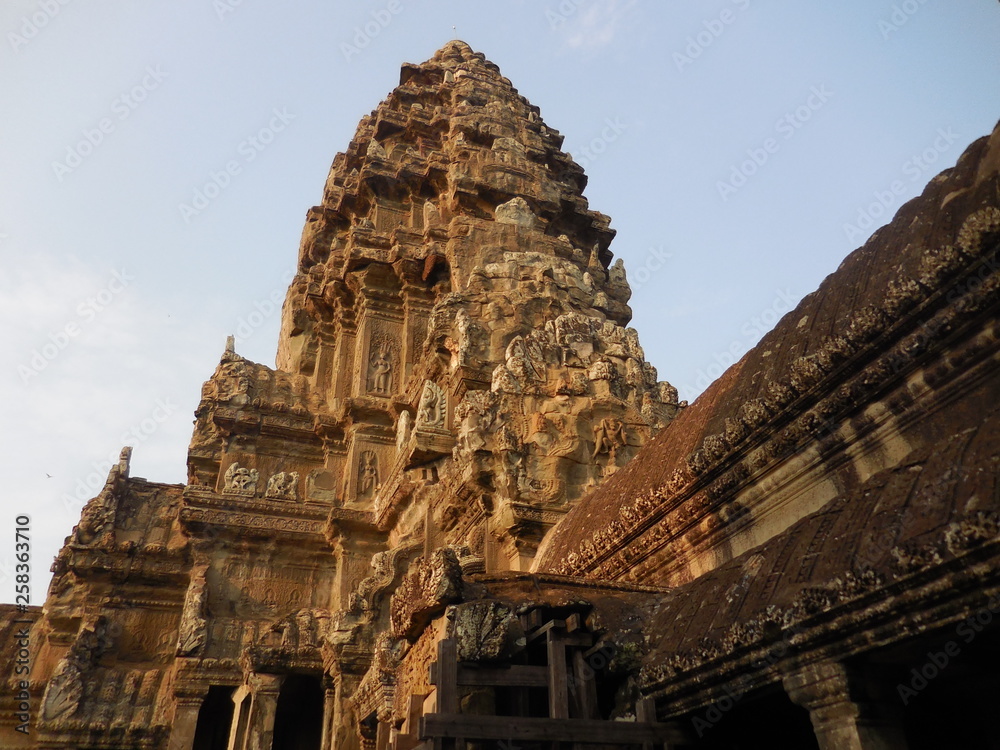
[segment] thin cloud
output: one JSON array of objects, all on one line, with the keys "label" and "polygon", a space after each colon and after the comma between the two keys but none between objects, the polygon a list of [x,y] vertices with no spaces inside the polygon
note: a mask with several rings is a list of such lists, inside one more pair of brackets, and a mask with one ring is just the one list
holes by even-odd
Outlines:
[{"label": "thin cloud", "polygon": [[612,43],[622,20],[630,13],[637,3],[636,0],[598,0],[588,6],[580,7],[576,13],[567,19],[566,30],[568,35],[566,41],[567,46],[578,49],[599,49]]}]

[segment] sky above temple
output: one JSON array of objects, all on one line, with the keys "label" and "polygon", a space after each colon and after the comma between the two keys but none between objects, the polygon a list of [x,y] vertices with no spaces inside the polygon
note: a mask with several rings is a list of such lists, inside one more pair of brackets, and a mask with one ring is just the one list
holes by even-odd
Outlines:
[{"label": "sky above temple", "polygon": [[671,3],[628,0],[468,3],[205,0],[152,4],[85,2],[81,0],[4,0],[0,10],[0,378],[5,486],[0,505],[0,601],[14,600],[15,518],[31,515],[32,602],[42,603],[52,558],[123,445],[133,445],[132,475],[182,483],[194,409],[231,333],[241,355],[273,366],[282,298],[292,274],[306,209],[319,202],[332,157],[346,147],[358,123],[397,83],[401,62],[421,62],[456,35],[487,56],[565,137],[564,147],[587,169],[590,207],[612,216],[614,254],[624,259],[633,291],[634,322],[648,358],[685,399],[693,399],[938,172],[953,165],[967,144],[991,131],[1000,116],[1000,5],[994,0],[847,0],[837,3],[769,3],[753,0]]}]

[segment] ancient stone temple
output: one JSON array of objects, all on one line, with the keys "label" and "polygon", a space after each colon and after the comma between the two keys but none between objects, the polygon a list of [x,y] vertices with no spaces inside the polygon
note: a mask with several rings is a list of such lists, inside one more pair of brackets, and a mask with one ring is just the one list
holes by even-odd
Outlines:
[{"label": "ancient stone temple", "polygon": [[627,306],[630,292],[621,262],[611,263],[609,219],[587,207],[583,170],[561,148],[562,139],[484,56],[452,41],[422,65],[403,65],[399,85],[360,126],[346,152],[336,157],[319,206],[310,210],[284,310],[276,369],[247,361],[229,344],[202,392],[183,487],[130,478],[128,447],[57,557],[44,607],[0,612],[4,659],[11,663],[26,638],[31,669],[2,683],[0,747],[195,750],[528,750],[556,746],[851,749],[988,747],[1000,688],[1000,466],[1000,293],[1000,131],[971,145],[955,167],[937,178],[689,407],[645,360]]}]

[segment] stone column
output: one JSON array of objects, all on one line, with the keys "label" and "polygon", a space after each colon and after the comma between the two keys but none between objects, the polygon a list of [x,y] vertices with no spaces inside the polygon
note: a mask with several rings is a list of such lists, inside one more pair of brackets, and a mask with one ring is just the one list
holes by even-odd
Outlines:
[{"label": "stone column", "polygon": [[243,684],[234,692],[232,699],[234,710],[227,750],[244,750],[246,743],[246,733],[249,711],[249,705],[252,698],[248,685]]},{"label": "stone column", "polygon": [[200,708],[207,692],[193,693],[188,692],[176,696],[176,707],[166,750],[191,750],[194,742]]},{"label": "stone column", "polygon": [[275,723],[277,703],[283,676],[257,673],[250,676],[249,682],[252,693],[252,700],[248,722],[246,750],[271,750]]},{"label": "stone column", "polygon": [[334,746],[334,736],[336,727],[337,711],[337,691],[336,680],[327,675],[323,676],[324,699],[323,730],[321,745],[321,750],[333,750]]},{"label": "stone column", "polygon": [[870,701],[860,700],[852,692],[852,677],[845,665],[835,662],[826,662],[807,666],[783,678],[783,685],[792,701],[808,710],[820,750],[907,750],[907,744],[899,722],[879,713]]}]

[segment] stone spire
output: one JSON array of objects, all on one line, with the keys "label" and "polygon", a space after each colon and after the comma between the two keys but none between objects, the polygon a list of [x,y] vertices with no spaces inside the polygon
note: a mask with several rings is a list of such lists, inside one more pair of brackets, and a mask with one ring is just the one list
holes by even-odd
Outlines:
[{"label": "stone spire", "polygon": [[[497,66],[462,42],[453,40],[422,65],[403,65],[399,85],[370,116],[363,118],[347,151],[336,157],[325,187],[323,203],[308,214],[299,257],[299,271],[288,296],[278,362],[280,370],[311,373],[320,341],[315,326],[324,315],[307,301],[316,289],[344,279],[352,269],[370,262],[417,268],[421,281],[447,276],[451,291],[464,291],[483,256],[476,242],[498,222],[530,230],[510,250],[539,253],[571,261],[591,274],[594,298],[578,301],[574,309],[597,309],[621,325],[630,318],[623,275],[610,283],[605,268],[611,257],[608,247],[614,235],[607,216],[590,210],[582,192],[587,182],[582,168],[560,149],[563,136],[546,126],[538,112],[500,73]],[[588,269],[585,263],[595,249],[602,266]]]},{"label": "stone spire", "polygon": [[621,262],[611,265],[609,217],[588,209],[583,170],[561,149],[562,139],[485,56],[454,40],[421,65],[403,64],[399,85],[360,125],[346,152],[336,155],[320,204],[308,213],[294,278],[284,306],[276,372],[229,353],[206,388],[191,453],[192,478],[232,493],[244,485],[262,493],[269,456],[277,456],[288,495],[332,507],[329,532],[336,539],[346,518],[363,514],[365,528],[383,540],[421,537],[421,548],[460,543],[492,569],[526,569],[546,531],[583,495],[624,464],[677,410],[676,389],[658,381],[629,322],[629,289]]}]

